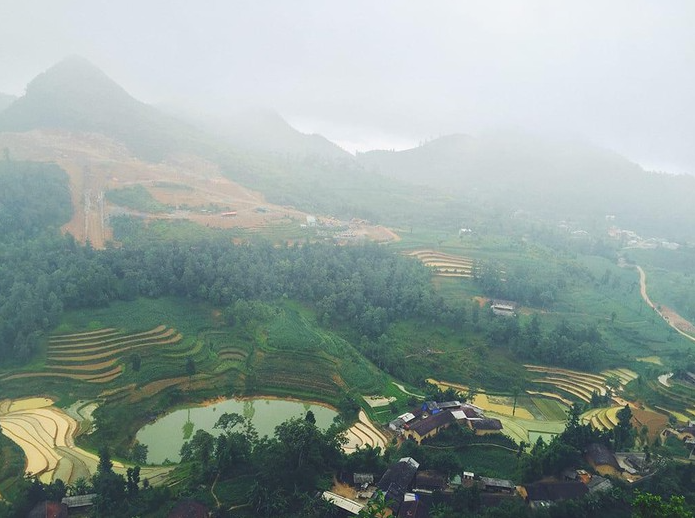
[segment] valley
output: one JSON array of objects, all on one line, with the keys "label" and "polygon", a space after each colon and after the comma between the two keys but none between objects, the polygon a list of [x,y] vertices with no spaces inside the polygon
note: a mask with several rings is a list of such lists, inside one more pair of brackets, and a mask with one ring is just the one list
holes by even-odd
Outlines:
[{"label": "valley", "polygon": [[[626,177],[679,200],[693,191],[689,182],[654,176],[615,154],[589,146],[518,138],[445,136],[410,150],[349,155],[318,135],[302,135],[278,117],[260,117],[249,129],[208,133],[137,101],[90,64],[75,58],[55,66],[0,113],[0,245],[0,492],[7,501],[26,499],[30,487],[79,495],[91,489],[124,512],[156,518],[175,500],[194,499],[229,516],[329,516],[319,495],[334,489],[349,500],[370,487],[345,488],[346,480],[388,478],[389,468],[409,458],[446,483],[429,494],[450,503],[498,477],[509,489],[549,480],[566,484],[567,470],[610,476],[622,492],[616,507],[632,502],[632,489],[691,462],[695,413],[695,356],[692,352],[692,241],[687,226],[640,220],[628,195],[612,197]],[[616,218],[647,236],[676,229],[649,249],[636,249],[615,231]],[[556,168],[570,189],[543,205]],[[597,197],[591,182],[577,180],[585,166],[595,178],[606,176],[605,196]],[[671,220],[689,222],[690,212],[677,210]],[[432,172],[428,186],[416,184],[423,170]],[[593,458],[596,449],[610,457],[608,465]],[[108,486],[121,487],[120,498],[108,497]],[[88,105],[81,96],[111,101]],[[512,161],[517,175],[505,176]],[[270,134],[282,139],[275,149]]]}]

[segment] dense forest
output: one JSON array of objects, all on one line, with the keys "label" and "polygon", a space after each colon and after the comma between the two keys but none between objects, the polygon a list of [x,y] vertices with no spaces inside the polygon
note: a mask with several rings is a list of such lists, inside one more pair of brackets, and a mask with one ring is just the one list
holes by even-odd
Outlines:
[{"label": "dense forest", "polygon": [[[77,244],[70,235],[61,236],[54,228],[70,219],[70,202],[66,175],[56,167],[6,161],[2,164],[0,226],[6,230],[0,237],[0,362],[28,360],[38,348],[42,333],[56,325],[64,309],[106,306],[113,300],[131,300],[140,296],[149,297],[174,296],[206,301],[223,308],[239,301],[293,299],[312,305],[323,325],[338,323],[348,326],[374,346],[365,348],[365,353],[380,365],[388,355],[382,337],[392,322],[416,318],[460,329],[466,320],[465,307],[445,302],[430,283],[430,271],[420,263],[375,245],[347,247],[308,243],[278,247],[264,241],[235,246],[224,234],[206,234],[208,239],[180,242],[167,240],[150,242],[145,234],[121,247],[99,251]],[[491,344],[505,344],[520,358],[537,361],[550,359],[560,365],[592,369],[600,356],[602,340],[597,328],[578,329],[564,324],[544,336],[536,319],[521,330],[516,320],[491,323],[488,334]],[[485,292],[541,306],[553,303],[554,292],[564,282],[559,275],[543,277],[540,271],[516,270],[508,282],[503,282],[504,271],[492,263],[481,266],[478,281]]]}]

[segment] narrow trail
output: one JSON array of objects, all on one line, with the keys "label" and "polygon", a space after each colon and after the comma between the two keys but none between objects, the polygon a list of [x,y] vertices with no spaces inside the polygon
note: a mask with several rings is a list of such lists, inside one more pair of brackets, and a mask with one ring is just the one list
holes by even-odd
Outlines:
[{"label": "narrow trail", "polygon": [[425,399],[425,396],[418,394],[413,393],[408,391],[403,385],[393,382],[392,382],[396,387],[404,393],[419,399]]},{"label": "narrow trail", "polygon": [[695,336],[687,333],[679,328],[666,316],[665,316],[651,300],[648,295],[646,285],[646,274],[642,268],[638,265],[633,266],[638,270],[640,279],[640,292],[643,299],[647,304],[650,307],[674,330],[683,336],[694,342],[695,342]]},{"label": "narrow trail", "polygon": [[214,490],[219,478],[219,472],[218,472],[212,485],[210,491],[216,503],[216,507],[219,509],[221,505],[221,504]]}]

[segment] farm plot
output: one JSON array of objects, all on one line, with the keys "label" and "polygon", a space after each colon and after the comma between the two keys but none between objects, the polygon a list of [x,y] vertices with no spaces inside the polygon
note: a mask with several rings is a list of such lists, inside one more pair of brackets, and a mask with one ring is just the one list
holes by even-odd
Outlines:
[{"label": "farm plot", "polygon": [[284,394],[288,393],[299,396],[318,397],[322,399],[334,400],[338,398],[344,381],[339,376],[335,362],[316,354],[305,352],[275,351],[271,353],[257,353],[254,358],[255,362],[254,376],[248,379],[250,391],[265,391],[276,392]]},{"label": "farm plot", "polygon": [[604,396],[608,391],[607,379],[612,377],[617,379],[621,387],[637,378],[637,374],[632,371],[623,368],[607,370],[598,375],[566,369],[546,367],[534,365],[525,365],[526,369],[539,377],[532,380],[536,384],[549,385],[556,389],[556,394],[564,400],[569,395],[571,399],[590,402],[594,392]]},{"label": "farm plot", "polygon": [[659,409],[669,413],[682,422],[686,422],[695,418],[695,390],[688,384],[679,381],[671,377],[668,381],[668,386],[656,380],[647,380],[647,386],[653,391],[656,405]]},{"label": "farm plot", "polygon": [[490,414],[500,420],[503,426],[502,433],[512,438],[518,443],[523,442],[528,445],[532,444],[540,435],[545,440],[564,431],[566,425],[566,421],[551,421],[531,420],[501,415]]},{"label": "farm plot", "polygon": [[417,250],[405,254],[419,260],[427,266],[433,268],[435,275],[450,277],[469,278],[473,278],[474,263],[473,259],[447,254],[430,250]]},{"label": "farm plot", "polygon": [[375,447],[379,447],[384,450],[388,440],[385,434],[376,428],[363,411],[359,411],[358,421],[348,429],[346,434],[348,441],[342,448],[347,453],[352,453],[358,448],[362,448],[368,446]]},{"label": "farm plot", "polygon": [[244,362],[248,356],[248,352],[244,349],[232,347],[225,347],[217,351],[218,357],[220,360]]},{"label": "farm plot", "polygon": [[124,334],[113,328],[109,328],[81,333],[53,336],[49,340],[46,366],[43,371],[19,373],[5,377],[4,380],[39,377],[65,378],[93,383],[108,383],[121,375],[124,369],[120,363],[124,354],[137,350],[175,344],[182,340],[182,335],[174,329],[161,325],[144,332]]},{"label": "farm plot", "polygon": [[[59,478],[70,485],[80,478],[87,478],[96,471],[98,460],[96,455],[75,446],[74,437],[79,427],[78,421],[60,409],[53,406],[52,401],[44,398],[30,398],[13,402],[9,405],[0,405],[0,425],[3,434],[20,446],[26,456],[25,473],[37,476],[44,482],[49,483]],[[167,473],[172,468],[152,468],[146,467],[141,470],[144,477],[153,477],[161,483],[163,473]],[[127,466],[114,461],[114,470],[124,474]]]}]

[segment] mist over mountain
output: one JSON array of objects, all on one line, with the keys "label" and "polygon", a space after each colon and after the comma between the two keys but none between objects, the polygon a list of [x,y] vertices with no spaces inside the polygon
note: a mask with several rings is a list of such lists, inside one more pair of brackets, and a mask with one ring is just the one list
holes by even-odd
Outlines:
[{"label": "mist over mountain", "polygon": [[0,93],[0,112],[7,108],[9,106],[17,99],[15,96],[7,94]]},{"label": "mist over mountain", "polygon": [[74,56],[63,60],[31,81],[26,89],[26,94],[13,102],[0,115],[0,131],[26,131],[34,129],[62,129],[77,131],[102,133],[126,144],[135,155],[158,161],[168,152],[175,149],[190,148],[201,139],[193,129],[180,121],[162,113],[150,106],[135,99],[98,68],[83,58]]},{"label": "mist over mountain", "polygon": [[614,214],[624,226],[634,225],[646,232],[672,236],[681,235],[682,226],[692,219],[688,201],[695,193],[695,176],[652,173],[616,153],[580,140],[542,138],[516,131],[491,133],[476,137],[452,135],[439,138],[412,149],[401,151],[375,151],[357,154],[358,161],[370,170],[403,181],[438,187],[460,195],[490,202],[509,211],[523,210],[546,217],[565,218],[599,218]]},{"label": "mist over mountain", "polygon": [[175,105],[168,104],[157,107],[163,111],[179,118],[227,142],[235,148],[248,152],[299,155],[315,155],[334,158],[345,158],[352,157],[349,153],[320,134],[310,134],[302,133],[291,125],[274,109],[252,108],[214,115],[200,114],[193,114]]},{"label": "mist over mountain", "polygon": [[25,95],[0,112],[0,131],[25,131],[37,128],[101,133],[125,144],[136,156],[156,163],[177,152],[193,153],[217,163],[226,176],[264,193],[274,203],[296,206],[306,210],[406,224],[421,207],[433,221],[467,218],[481,206],[507,217],[521,210],[547,220],[574,219],[589,223],[614,214],[621,226],[672,239],[689,237],[693,217],[689,202],[695,194],[695,177],[651,173],[616,153],[578,139],[544,138],[519,131],[488,133],[477,136],[457,134],[445,136],[405,151],[373,151],[353,156],[320,135],[305,135],[291,126],[278,113],[267,109],[242,109],[205,118],[167,107],[168,114],[136,99],[89,61],[72,56],[39,75],[27,87]]}]

